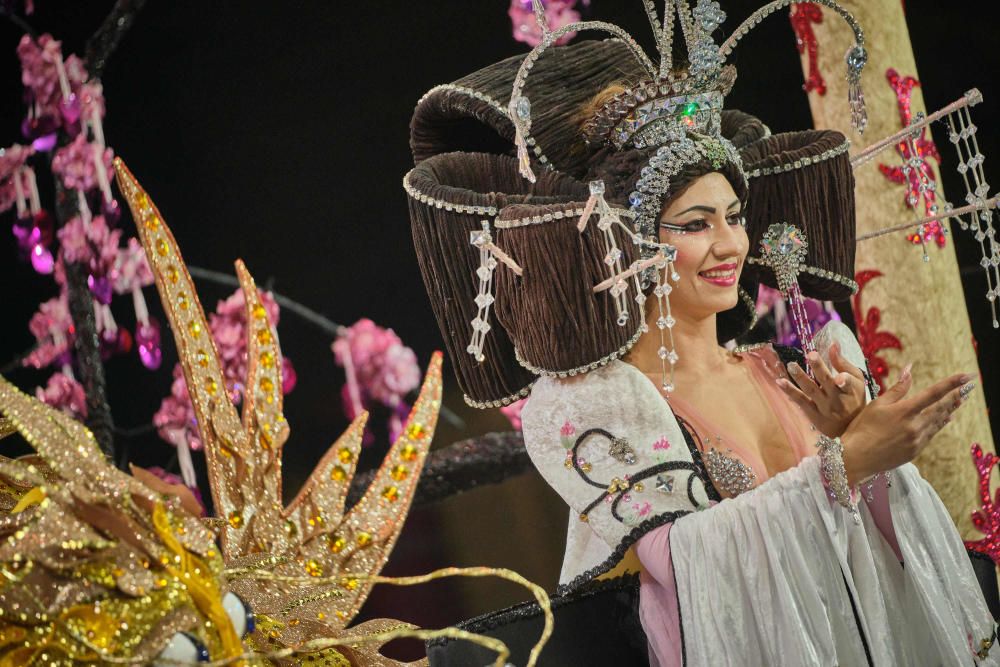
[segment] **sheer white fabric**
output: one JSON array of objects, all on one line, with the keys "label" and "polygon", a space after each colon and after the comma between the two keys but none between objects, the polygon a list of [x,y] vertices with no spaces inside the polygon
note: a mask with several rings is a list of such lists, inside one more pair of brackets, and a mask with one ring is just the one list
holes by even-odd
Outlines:
[{"label": "sheer white fabric", "polygon": [[866,508],[862,507],[863,524],[857,526],[843,508],[830,502],[821,480],[817,458],[812,457],[745,494],[674,522],[669,537],[684,639],[685,665],[867,665],[851,602],[852,597],[875,666],[911,665],[924,667],[999,663],[994,656],[976,663],[971,645],[991,636],[993,625],[962,542],[941,501],[911,464],[896,469],[889,499],[905,566],[898,562]]}]

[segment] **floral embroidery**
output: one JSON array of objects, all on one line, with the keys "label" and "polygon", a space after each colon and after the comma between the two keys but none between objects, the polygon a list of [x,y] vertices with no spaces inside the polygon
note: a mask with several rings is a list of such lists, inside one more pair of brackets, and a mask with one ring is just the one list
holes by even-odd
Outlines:
[{"label": "floral embroidery", "polygon": [[671,447],[671,443],[665,437],[661,437],[661,439],[657,441],[653,444],[653,450],[666,450]]},{"label": "floral embroidery", "polygon": [[576,431],[575,427],[568,421],[566,421],[560,430],[560,438],[562,446],[566,449],[571,449],[574,444],[574,440],[572,436],[575,435]]}]

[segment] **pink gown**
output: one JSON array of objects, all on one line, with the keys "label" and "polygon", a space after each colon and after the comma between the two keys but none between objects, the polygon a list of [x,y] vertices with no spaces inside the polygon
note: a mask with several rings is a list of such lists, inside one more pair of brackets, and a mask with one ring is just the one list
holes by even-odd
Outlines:
[{"label": "pink gown", "polygon": [[[654,667],[679,667],[683,664],[682,647],[683,643],[673,566],[671,561],[669,536],[672,524],[666,524],[649,532],[637,542],[636,553],[643,567],[640,579],[640,618],[649,642],[650,664]],[[776,417],[798,461],[815,454],[816,433],[802,411],[788,399],[776,383],[777,378],[788,378],[784,366],[773,349],[769,346],[742,353],[743,358],[749,363],[752,377],[757,387]],[[694,429],[699,446],[709,447],[720,436],[725,455],[746,463],[755,474],[757,486],[770,478],[763,463],[749,448],[712,425],[711,421],[677,396],[671,394],[669,402],[672,410]],[[902,560],[892,521],[884,479],[880,476],[870,489],[863,494],[876,524],[897,557]]]}]

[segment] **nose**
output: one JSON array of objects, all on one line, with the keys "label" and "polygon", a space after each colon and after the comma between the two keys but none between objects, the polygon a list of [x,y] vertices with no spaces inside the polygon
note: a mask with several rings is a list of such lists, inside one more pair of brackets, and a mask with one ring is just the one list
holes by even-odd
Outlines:
[{"label": "nose", "polygon": [[711,250],[713,255],[718,259],[725,259],[745,256],[748,250],[749,242],[745,228],[741,225],[730,225],[727,220],[723,219],[720,224],[713,225],[713,240]]}]

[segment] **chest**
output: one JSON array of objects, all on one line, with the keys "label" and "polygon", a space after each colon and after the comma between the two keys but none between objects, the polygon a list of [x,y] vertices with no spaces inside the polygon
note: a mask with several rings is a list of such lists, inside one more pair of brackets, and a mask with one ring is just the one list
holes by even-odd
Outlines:
[{"label": "chest", "polygon": [[695,432],[703,453],[714,450],[713,456],[727,464],[719,455],[735,459],[733,466],[746,465],[754,471],[756,484],[796,465],[802,457],[803,430],[807,428],[799,411],[785,398],[774,382],[780,371],[766,368],[735,367],[720,376],[698,382],[698,390],[679,400],[672,400],[674,409]]}]

